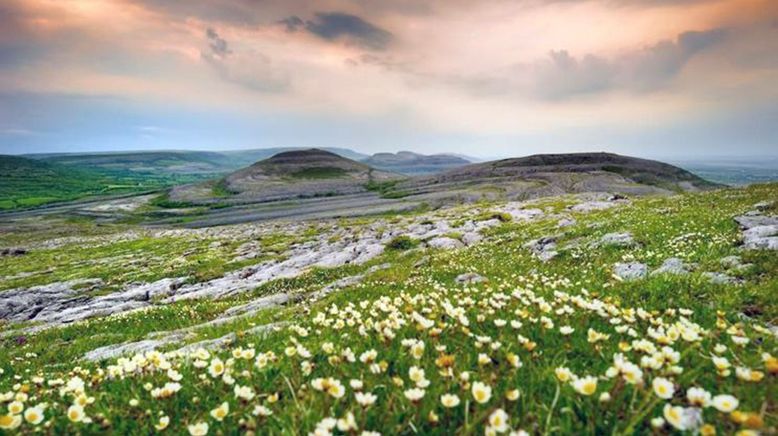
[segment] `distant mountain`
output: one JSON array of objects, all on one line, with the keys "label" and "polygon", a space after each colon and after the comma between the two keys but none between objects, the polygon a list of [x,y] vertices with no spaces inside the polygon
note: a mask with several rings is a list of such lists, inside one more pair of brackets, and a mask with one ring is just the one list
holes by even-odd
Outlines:
[{"label": "distant mountain", "polygon": [[179,202],[183,201],[190,202],[209,199],[219,195],[255,201],[269,201],[279,199],[340,195],[367,191],[367,184],[402,179],[400,175],[371,168],[366,164],[352,160],[322,149],[308,149],[282,152],[228,175],[215,184],[211,184],[210,192],[202,185],[184,186],[173,189],[170,194],[170,200]]},{"label": "distant mountain", "polygon": [[[229,173],[285,151],[304,150],[301,148],[268,148],[264,149],[234,150],[220,152],[208,151],[175,150],[165,151],[142,151],[82,153],[28,154],[23,157],[54,163],[90,168],[111,175],[131,173],[150,174],[170,174],[185,175],[202,179]],[[333,147],[330,151],[345,157],[359,160],[368,156],[346,149]]]},{"label": "distant mountain", "polygon": [[376,168],[377,168],[409,175],[416,175],[438,173],[450,169],[470,164],[471,162],[460,157],[449,154],[443,154],[425,155],[407,151],[401,151],[397,153],[377,153],[361,161]]}]

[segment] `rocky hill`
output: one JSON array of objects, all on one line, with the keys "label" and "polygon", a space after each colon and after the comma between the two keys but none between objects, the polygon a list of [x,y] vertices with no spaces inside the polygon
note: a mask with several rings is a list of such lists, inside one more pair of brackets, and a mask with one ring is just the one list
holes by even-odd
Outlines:
[{"label": "rocky hill", "polygon": [[608,153],[571,153],[567,154],[545,154],[473,164],[453,169],[439,174],[411,179],[393,186],[394,190],[409,195],[448,192],[465,193],[472,196],[488,191],[490,196],[499,191],[500,197],[515,198],[530,198],[568,193],[591,192],[612,192],[641,195],[703,190],[719,186],[680,168],[660,162]]},{"label": "rocky hill", "polygon": [[377,168],[409,175],[431,174],[470,164],[471,162],[463,158],[451,155],[445,154],[424,155],[407,151],[401,151],[397,153],[377,153],[361,161],[376,168]]},{"label": "rocky hill", "polygon": [[186,186],[173,189],[170,196],[173,201],[194,201],[215,196],[228,197],[242,201],[270,201],[299,198],[341,195],[367,192],[366,186],[372,182],[378,183],[403,178],[399,175],[374,169],[367,165],[321,149],[308,149],[282,152],[229,175],[222,179],[217,184]]}]

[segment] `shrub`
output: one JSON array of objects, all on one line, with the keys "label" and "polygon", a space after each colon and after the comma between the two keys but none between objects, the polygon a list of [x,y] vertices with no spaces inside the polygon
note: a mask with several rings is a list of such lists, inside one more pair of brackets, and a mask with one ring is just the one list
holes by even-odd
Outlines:
[{"label": "shrub", "polygon": [[418,245],[418,241],[406,235],[402,235],[394,238],[387,243],[387,248],[395,250],[407,250],[413,248]]}]

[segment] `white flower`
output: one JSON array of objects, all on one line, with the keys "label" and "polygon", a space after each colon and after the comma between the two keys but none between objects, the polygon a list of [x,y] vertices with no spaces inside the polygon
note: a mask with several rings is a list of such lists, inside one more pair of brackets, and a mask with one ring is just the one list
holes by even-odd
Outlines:
[{"label": "white flower", "polygon": [[366,407],[374,404],[377,399],[377,396],[371,393],[356,392],[355,395],[356,400],[361,406]]},{"label": "white flower", "polygon": [[712,400],[712,405],[718,410],[722,412],[729,413],[737,409],[739,402],[737,398],[731,395],[723,394],[721,395],[716,395]]},{"label": "white flower", "polygon": [[596,392],[597,386],[597,378],[593,376],[586,376],[572,381],[572,387],[580,394],[588,396]]},{"label": "white flower", "polygon": [[483,404],[489,401],[491,397],[492,393],[492,388],[489,386],[481,382],[474,382],[471,389],[472,394],[476,402]]},{"label": "white flower", "polygon": [[34,406],[36,407],[31,407],[25,410],[24,414],[24,418],[27,422],[31,424],[36,425],[43,421],[44,417],[44,412],[42,406]]},{"label": "white flower", "polygon": [[444,394],[440,396],[441,403],[442,405],[447,408],[452,408],[457,406],[460,404],[460,400],[458,396],[454,394]]},{"label": "white flower", "polygon": [[209,429],[208,423],[201,422],[196,424],[190,425],[188,427],[189,434],[193,436],[203,436],[207,434]]},{"label": "white flower", "polygon": [[413,388],[409,389],[404,392],[405,397],[414,402],[419,401],[425,394],[425,389]]},{"label": "white flower", "polygon": [[250,386],[245,386],[235,385],[234,390],[234,394],[236,398],[246,401],[251,401],[255,396],[254,390]]},{"label": "white flower", "polygon": [[674,387],[673,383],[665,378],[661,377],[655,377],[652,382],[652,386],[655,394],[660,398],[665,399],[669,399],[673,397],[674,391]]},{"label": "white flower", "polygon": [[559,330],[562,335],[568,335],[572,334],[575,330],[573,327],[569,326],[561,326]]},{"label": "white flower", "polygon": [[509,427],[508,422],[509,417],[505,411],[500,408],[491,413],[488,419],[489,425],[493,430],[499,433],[502,433],[508,430]]},{"label": "white flower", "polygon": [[711,404],[711,393],[702,388],[692,387],[687,390],[687,398],[690,403],[697,406],[704,407],[709,407]]}]

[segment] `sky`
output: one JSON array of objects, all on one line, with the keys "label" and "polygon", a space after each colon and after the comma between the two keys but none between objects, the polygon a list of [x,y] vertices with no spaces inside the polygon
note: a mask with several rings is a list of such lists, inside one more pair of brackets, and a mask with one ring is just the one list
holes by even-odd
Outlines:
[{"label": "sky", "polygon": [[218,150],[272,147],[346,147],[365,153],[406,150],[424,153],[451,152],[486,158],[557,152],[604,151],[647,157],[777,156],[778,147],[778,0],[255,0],[1,0],[0,5],[0,153],[21,153],[180,149]]}]

